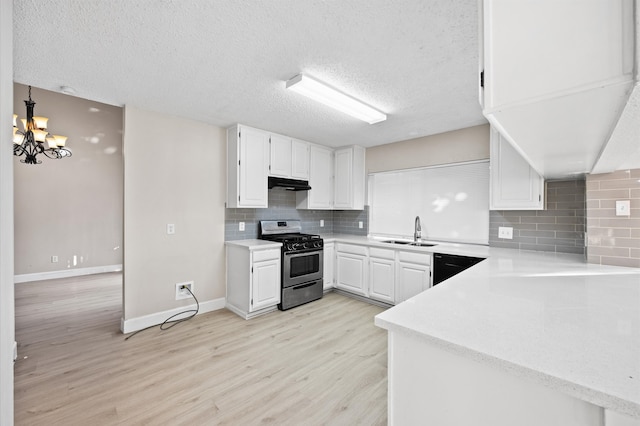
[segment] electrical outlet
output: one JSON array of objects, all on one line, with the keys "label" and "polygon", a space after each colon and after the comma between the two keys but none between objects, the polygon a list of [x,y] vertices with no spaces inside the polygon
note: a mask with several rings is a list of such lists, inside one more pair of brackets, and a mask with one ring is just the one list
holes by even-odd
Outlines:
[{"label": "electrical outlet", "polygon": [[498,238],[505,239],[513,239],[513,228],[511,227],[499,227],[498,234]]},{"label": "electrical outlet", "polygon": [[188,288],[192,293],[194,290],[194,285],[193,281],[189,281],[191,282],[187,282],[177,283],[175,285],[176,291],[175,296],[175,300],[179,300],[191,298],[192,297],[191,293],[187,290],[186,291],[185,287]]},{"label": "electrical outlet", "polygon": [[175,224],[167,224],[167,234],[170,235],[175,234]]},{"label": "electrical outlet", "polygon": [[616,203],[616,216],[630,216],[630,200],[617,200]]},{"label": "electrical outlet", "polygon": [[321,219],[320,222],[320,227],[324,227],[324,220]]},{"label": "electrical outlet", "polygon": [[363,221],[359,221],[358,224],[358,226],[361,230],[363,227]]},{"label": "electrical outlet", "polygon": [[54,255],[52,255],[51,258],[51,263],[58,263],[59,259],[58,261],[58,256]]},{"label": "electrical outlet", "polygon": [[245,222],[239,222],[239,231],[245,231]]}]

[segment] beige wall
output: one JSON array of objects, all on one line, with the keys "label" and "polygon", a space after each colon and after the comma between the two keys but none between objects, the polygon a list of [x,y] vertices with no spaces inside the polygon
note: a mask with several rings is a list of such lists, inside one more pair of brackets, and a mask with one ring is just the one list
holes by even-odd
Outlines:
[{"label": "beige wall", "polygon": [[[224,227],[225,215],[226,134],[224,129],[189,120],[146,111],[127,106],[125,112],[124,155],[125,160],[124,245],[124,321],[190,305],[192,300],[175,301],[175,283],[194,281],[194,291],[201,303],[225,297]],[[168,235],[165,230],[168,223],[175,224],[175,235]]]},{"label": "beige wall", "polygon": [[[35,103],[35,115],[49,117],[49,132],[69,136],[67,143],[73,153],[73,157],[56,160],[44,158],[42,164],[32,165],[19,162],[25,157],[14,157],[15,221],[15,275],[33,274],[79,268],[89,268],[122,264],[123,163],[122,156],[122,108],[33,87],[32,98]],[[13,110],[22,119],[27,115],[24,100],[28,98],[28,86],[14,84]],[[59,263],[50,262],[53,255],[58,256]]]},{"label": "beige wall", "polygon": [[[588,241],[587,254],[589,263],[633,267],[640,268],[640,169],[620,170],[612,173],[588,175],[586,182],[587,206],[587,235]],[[616,200],[630,200],[631,209],[629,216],[616,216]]]},{"label": "beige wall", "polygon": [[486,124],[440,134],[368,148],[366,152],[366,161],[367,173],[404,169],[485,159],[489,159],[489,125]]}]

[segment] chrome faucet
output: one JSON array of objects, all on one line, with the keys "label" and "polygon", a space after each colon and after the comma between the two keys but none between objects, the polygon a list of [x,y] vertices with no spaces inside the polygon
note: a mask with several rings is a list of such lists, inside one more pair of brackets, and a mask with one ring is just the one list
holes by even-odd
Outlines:
[{"label": "chrome faucet", "polygon": [[414,240],[414,242],[418,242],[419,239],[421,239],[421,230],[420,217],[418,216],[416,216],[415,221]]}]

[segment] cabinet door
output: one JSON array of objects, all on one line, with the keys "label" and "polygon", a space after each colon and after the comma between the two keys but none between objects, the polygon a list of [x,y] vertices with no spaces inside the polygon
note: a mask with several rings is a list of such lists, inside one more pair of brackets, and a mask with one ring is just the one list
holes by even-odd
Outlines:
[{"label": "cabinet door", "polygon": [[264,308],[277,305],[280,301],[281,297],[280,268],[280,259],[272,259],[253,263],[252,272],[251,298],[250,311],[252,312]]},{"label": "cabinet door", "polygon": [[334,287],[335,261],[335,252],[333,243],[325,243],[323,251],[324,251],[323,266],[323,289],[326,290],[330,289]]},{"label": "cabinet door", "polygon": [[309,180],[309,143],[297,140],[292,140],[292,158],[291,177],[297,179]]},{"label": "cabinet door", "polygon": [[340,289],[364,296],[368,296],[366,274],[366,257],[349,253],[336,252],[336,287]]},{"label": "cabinet door", "polygon": [[353,185],[352,178],[353,172],[352,167],[353,151],[350,149],[341,149],[335,151],[335,166],[334,173],[335,177],[334,196],[334,209],[348,208],[351,207]]},{"label": "cabinet door", "polygon": [[292,169],[292,139],[283,136],[272,134],[270,137],[270,164],[269,175],[283,177],[287,178],[291,177]]},{"label": "cabinet door", "polygon": [[309,174],[309,184],[312,189],[308,191],[300,191],[296,193],[298,204],[298,208],[315,209],[331,209],[333,204],[333,181],[332,177],[333,173],[333,150],[316,145],[310,145],[310,151]]},{"label": "cabinet door", "polygon": [[240,190],[239,197],[239,207],[243,207],[266,208],[268,201],[268,189],[269,137],[267,133],[254,129],[243,127],[240,130],[240,139],[239,186]]},{"label": "cabinet door", "polygon": [[395,301],[395,260],[370,257],[369,262],[369,275],[370,279],[369,292],[370,298],[393,304]]},{"label": "cabinet door", "polygon": [[355,145],[350,147],[336,150],[334,156],[334,209],[357,210],[362,210],[364,207],[365,189],[365,148]]},{"label": "cabinet door", "polygon": [[544,180],[512,146],[500,134],[497,130],[491,128],[490,178],[491,184],[490,209],[495,210],[544,210]]},{"label": "cabinet door", "polygon": [[430,265],[406,263],[404,262],[398,262],[397,287],[398,291],[396,297],[396,303],[402,302],[412,297],[429,288],[430,278]]}]

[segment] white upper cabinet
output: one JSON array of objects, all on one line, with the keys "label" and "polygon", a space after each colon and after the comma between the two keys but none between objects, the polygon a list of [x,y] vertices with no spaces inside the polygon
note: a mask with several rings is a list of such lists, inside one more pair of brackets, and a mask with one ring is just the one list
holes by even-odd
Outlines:
[{"label": "white upper cabinet", "polygon": [[304,141],[293,139],[292,142],[292,165],[291,178],[298,179],[309,180],[310,147],[310,143]]},{"label": "white upper cabinet", "polygon": [[490,210],[544,210],[544,180],[512,146],[492,126],[490,137]]},{"label": "white upper cabinet", "polygon": [[634,0],[542,0],[526,2],[498,0],[481,0],[481,18],[480,67],[483,72],[483,87],[480,91],[480,103],[488,120],[523,156],[536,171],[547,179],[564,178],[580,173],[590,172],[608,140],[629,98],[634,82]]},{"label": "white upper cabinet", "polygon": [[270,134],[270,162],[269,175],[286,178],[308,180],[309,176],[309,143],[284,136],[275,134]]},{"label": "white upper cabinet", "polygon": [[287,178],[291,178],[292,166],[292,139],[288,137],[274,134],[270,134],[270,160],[269,175]]},{"label": "white upper cabinet", "polygon": [[269,134],[260,130],[241,125],[235,125],[227,130],[227,208],[266,208],[268,203],[268,177],[269,155]]},{"label": "white upper cabinet", "polygon": [[297,209],[322,209],[327,210],[333,208],[333,150],[319,145],[311,144],[309,148],[309,184],[312,190],[296,192]]},{"label": "white upper cabinet", "polygon": [[335,177],[334,188],[334,209],[339,210],[361,210],[364,208],[365,188],[365,148],[358,146],[346,147],[335,151],[334,168]]}]

